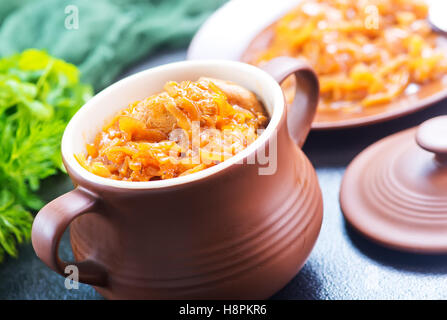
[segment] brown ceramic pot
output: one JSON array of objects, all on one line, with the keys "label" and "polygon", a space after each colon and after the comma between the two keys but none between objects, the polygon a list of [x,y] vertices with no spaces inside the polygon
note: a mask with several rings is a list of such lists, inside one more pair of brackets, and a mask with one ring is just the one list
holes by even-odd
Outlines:
[{"label": "brown ceramic pot", "polygon": [[[37,215],[32,229],[32,242],[37,255],[51,268],[63,276],[67,264],[79,267],[80,282],[91,284],[106,298],[123,299],[259,299],[268,298],[292,279],[303,265],[316,241],[322,221],[322,197],[314,169],[300,148],[308,134],[316,109],[318,97],[318,81],[312,70],[305,63],[289,58],[279,58],[270,63],[264,71],[242,63],[226,61],[195,61],[175,63],[148,70],[120,81],[95,96],[75,115],[67,127],[62,142],[62,153],[65,167],[77,188],[45,206]],[[271,117],[269,125],[263,134],[245,150],[228,160],[213,167],[188,176],[161,181],[141,182],[117,181],[96,176],[83,169],[72,154],[85,151],[85,142],[90,141],[106,120],[129,103],[160,91],[167,80],[197,80],[201,75],[233,81],[255,92],[265,105]],[[287,112],[283,94],[278,83],[292,73],[298,78],[296,99]],[[72,247],[76,262],[64,262],[58,256],[58,247],[61,236],[69,225]],[[268,154],[268,164],[263,154],[266,149]]]}]

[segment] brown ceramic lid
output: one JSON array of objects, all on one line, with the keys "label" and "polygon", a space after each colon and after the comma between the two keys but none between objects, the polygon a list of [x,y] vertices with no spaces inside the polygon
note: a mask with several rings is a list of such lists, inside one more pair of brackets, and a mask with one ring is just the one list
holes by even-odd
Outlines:
[{"label": "brown ceramic lid", "polygon": [[447,253],[447,116],[442,116],[427,121],[417,128],[407,130],[390,136],[370,146],[357,156],[349,166],[342,183],[340,196],[341,206],[345,217],[352,226],[371,239],[388,247],[408,251],[426,253]]}]

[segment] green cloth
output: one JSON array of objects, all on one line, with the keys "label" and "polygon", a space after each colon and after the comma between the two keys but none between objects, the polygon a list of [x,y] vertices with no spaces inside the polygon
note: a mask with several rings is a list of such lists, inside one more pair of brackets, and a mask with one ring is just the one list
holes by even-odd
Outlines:
[{"label": "green cloth", "polygon": [[[194,33],[209,15],[226,0],[66,0],[14,0],[0,2],[0,57],[29,48],[45,49],[52,55],[75,64],[80,68],[83,81],[90,83],[98,90],[108,85],[127,67],[148,55],[155,50],[162,47],[177,47],[187,45]],[[65,12],[67,5],[75,5],[78,10],[79,29],[67,29],[64,22],[74,11]]]}]

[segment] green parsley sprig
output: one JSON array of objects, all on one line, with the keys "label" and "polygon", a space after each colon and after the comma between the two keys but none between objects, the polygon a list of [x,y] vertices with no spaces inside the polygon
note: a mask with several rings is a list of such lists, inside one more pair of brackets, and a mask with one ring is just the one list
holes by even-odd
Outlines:
[{"label": "green parsley sprig", "polygon": [[44,51],[30,49],[21,53],[0,59],[0,263],[6,254],[17,257],[17,245],[30,239],[31,228],[33,219],[32,213],[41,208],[43,203],[36,193],[39,189],[41,180],[63,169],[60,152],[60,142],[65,126],[73,115],[92,95],[92,87],[79,82],[79,71],[75,66],[50,56]]}]

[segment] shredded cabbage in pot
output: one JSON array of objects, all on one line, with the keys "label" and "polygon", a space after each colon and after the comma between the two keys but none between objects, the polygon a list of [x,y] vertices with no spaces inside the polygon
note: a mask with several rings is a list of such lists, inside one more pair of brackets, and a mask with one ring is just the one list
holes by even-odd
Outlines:
[{"label": "shredded cabbage in pot", "polygon": [[258,129],[263,129],[267,124],[268,118],[261,104],[253,93],[244,88],[233,83],[216,79],[202,78],[197,81],[170,82],[166,83],[163,92],[133,103],[115,116],[113,120],[98,133],[93,143],[86,145],[87,154],[75,154],[76,159],[84,168],[97,175],[113,179],[132,181],[146,181],[171,178],[187,175],[207,168],[224,161],[244,149],[258,137]]}]

